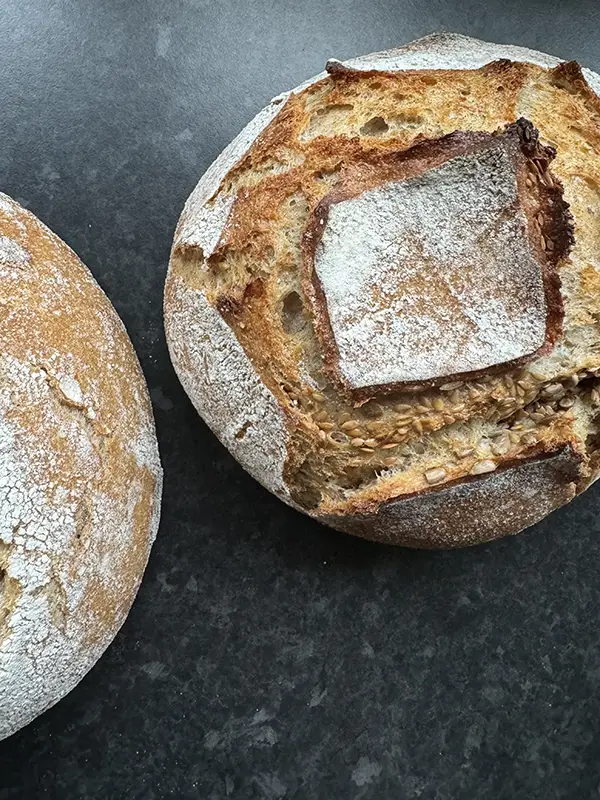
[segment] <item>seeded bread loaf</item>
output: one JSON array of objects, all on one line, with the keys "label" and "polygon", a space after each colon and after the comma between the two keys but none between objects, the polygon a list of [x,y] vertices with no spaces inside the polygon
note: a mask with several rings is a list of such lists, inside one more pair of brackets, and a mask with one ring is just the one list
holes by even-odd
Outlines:
[{"label": "seeded bread loaf", "polygon": [[518,532],[576,496],[599,475],[600,395],[596,385],[600,367],[600,99],[600,78],[588,70],[533,51],[444,34],[431,36],[398,49],[345,62],[329,61],[326,71],[297,89],[273,99],[209,168],[186,204],[175,236],[165,294],[166,331],[172,359],[183,385],[200,414],[246,469],[284,501],[337,529],[384,542],[419,547],[460,547]]},{"label": "seeded bread loaf", "polygon": [[151,408],[141,370],[122,323],[91,275],[71,250],[32,215],[6,196],[0,193],[0,527],[0,740],[21,728],[71,690],[98,659],[120,628],[135,596],[158,525],[162,478]]}]

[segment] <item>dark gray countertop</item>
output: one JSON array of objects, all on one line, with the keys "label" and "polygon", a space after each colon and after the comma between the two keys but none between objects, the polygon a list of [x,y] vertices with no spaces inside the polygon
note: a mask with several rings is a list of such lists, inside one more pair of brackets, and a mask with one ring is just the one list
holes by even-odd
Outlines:
[{"label": "dark gray countertop", "polygon": [[125,322],[142,361],[154,403],[165,471],[164,516],[144,583],[128,621],[107,654],[73,693],[27,728],[0,745],[0,798],[86,798],[150,800],[154,798],[343,798],[469,800],[585,799],[600,796],[599,488],[595,488],[521,537],[461,552],[423,553],[377,546],[326,530],[282,505],[243,472],[194,413],[170,367],[162,330],[161,295],[173,230],[186,197],[209,162],[268,99],[320,70],[328,56],[343,58],[393,46],[441,28],[541,49],[600,69],[600,7],[591,0],[501,2],[392,0],[308,2],[197,0],[0,0],[0,188],[27,205],[76,250],[107,292]]}]

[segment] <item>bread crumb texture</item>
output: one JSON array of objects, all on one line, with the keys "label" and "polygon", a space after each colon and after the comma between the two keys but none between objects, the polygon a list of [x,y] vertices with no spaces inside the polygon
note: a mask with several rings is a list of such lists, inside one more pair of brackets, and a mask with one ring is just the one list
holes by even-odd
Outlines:
[{"label": "bread crumb texture", "polygon": [[2,334],[0,357],[0,739],[10,735],[64,696],[94,664],[121,626],[135,596],[158,527],[162,478],[153,419],[143,375],[122,323],[93,278],[73,252],[30,213],[0,193],[0,315]]},{"label": "bread crumb texture", "polygon": [[[166,331],[173,363],[195,407],[242,465],[279,497],[333,527],[376,540],[419,547],[459,547],[515,533],[572,499],[598,476],[600,441],[600,165],[600,79],[588,70],[530,50],[441,33],[390,51],[344,62],[332,60],[323,74],[272,101],[209,168],[185,206],[175,237],[165,294]],[[519,124],[525,161],[499,146],[475,148],[435,160],[454,140],[496,141]]]}]

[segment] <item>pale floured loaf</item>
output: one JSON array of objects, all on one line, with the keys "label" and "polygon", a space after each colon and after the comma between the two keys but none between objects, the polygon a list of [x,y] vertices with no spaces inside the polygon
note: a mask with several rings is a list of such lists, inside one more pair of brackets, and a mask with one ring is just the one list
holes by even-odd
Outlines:
[{"label": "pale floured loaf", "polygon": [[600,78],[586,69],[534,51],[444,34],[431,36],[402,48],[344,62],[330,60],[324,73],[272,101],[210,167],[187,202],[176,232],[165,293],[166,332],[175,369],[197,410],[245,468],[286,502],[335,528],[385,542],[420,547],[459,547],[523,530],[586,488],[599,473],[600,275]]},{"label": "pale floured loaf", "polygon": [[72,689],[97,660],[121,626],[135,597],[158,526],[162,478],[153,419],[145,383],[135,354],[120,319],[90,273],[69,248],[31,214],[5,195],[0,193],[0,530],[0,740],[22,727]]}]

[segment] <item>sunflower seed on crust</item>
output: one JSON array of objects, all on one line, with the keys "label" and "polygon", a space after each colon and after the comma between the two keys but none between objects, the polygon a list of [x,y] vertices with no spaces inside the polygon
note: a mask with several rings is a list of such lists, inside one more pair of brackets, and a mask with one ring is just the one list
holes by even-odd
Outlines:
[{"label": "sunflower seed on crust", "polygon": [[464,385],[464,381],[452,381],[454,382],[449,382],[441,385],[439,388],[441,392],[451,391],[460,387]]},{"label": "sunflower seed on crust", "polygon": [[460,459],[466,458],[474,453],[474,448],[465,448],[456,452],[456,456]]},{"label": "sunflower seed on crust", "polygon": [[366,427],[368,431],[375,434],[379,432],[384,426],[385,428],[385,423],[381,421],[375,421],[367,423]]},{"label": "sunflower seed on crust", "polygon": [[342,430],[352,430],[356,428],[359,424],[359,421],[350,419],[346,421],[341,425]]},{"label": "sunflower seed on crust", "polygon": [[446,471],[442,468],[435,468],[429,470],[424,473],[426,480],[428,484],[433,485],[440,483],[446,478]]},{"label": "sunflower seed on crust", "polygon": [[486,473],[491,472],[496,470],[497,466],[495,462],[491,460],[482,460],[475,463],[471,469],[470,474],[473,475],[477,475]]},{"label": "sunflower seed on crust", "polygon": [[542,391],[542,395],[546,397],[552,397],[564,393],[565,389],[562,383],[553,383],[545,387]]},{"label": "sunflower seed on crust", "polygon": [[511,442],[508,434],[504,434],[504,435],[494,440],[491,447],[492,453],[499,456],[504,455],[509,451],[511,446]]},{"label": "sunflower seed on crust", "polygon": [[528,445],[533,444],[537,442],[537,438],[536,434],[529,432],[530,433],[525,433],[521,438],[521,442],[526,445]]},{"label": "sunflower seed on crust", "polygon": [[318,427],[322,430],[326,431],[330,431],[333,430],[335,426],[334,423],[328,422],[324,422],[320,421],[319,423],[318,421]]}]

